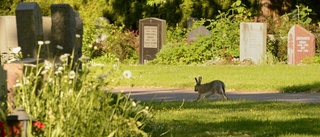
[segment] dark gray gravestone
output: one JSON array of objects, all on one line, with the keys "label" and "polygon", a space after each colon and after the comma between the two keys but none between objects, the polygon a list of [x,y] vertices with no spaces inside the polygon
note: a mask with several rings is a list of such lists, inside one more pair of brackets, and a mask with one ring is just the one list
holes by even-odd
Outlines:
[{"label": "dark gray gravestone", "polygon": [[155,18],[145,18],[147,19],[143,19],[139,20],[139,31],[140,41],[139,56],[139,60],[140,64],[144,64],[145,63],[149,60],[153,60],[156,56],[156,55],[160,50],[163,44],[165,44],[166,28],[166,21],[161,19]]},{"label": "dark gray gravestone", "polygon": [[17,26],[18,44],[21,48],[21,53],[22,51],[23,58],[35,58],[37,57],[38,45],[38,41],[42,41],[43,39],[42,15],[39,5],[35,2],[21,2],[23,3],[19,3],[16,9],[16,22]]},{"label": "dark gray gravestone", "polygon": [[192,28],[193,24],[195,20],[195,18],[188,18],[187,21],[187,27],[188,29]]},{"label": "dark gray gravestone", "polygon": [[211,34],[211,33],[207,28],[203,26],[200,26],[195,29],[189,32],[188,35],[187,40],[188,38],[188,42],[196,41],[198,38],[198,37],[203,36],[210,36]]},{"label": "dark gray gravestone", "polygon": [[76,60],[82,56],[82,46],[83,30],[83,23],[78,12],[75,12],[76,14],[76,39],[75,51],[76,55],[75,53]]},{"label": "dark gray gravestone", "polygon": [[[54,4],[52,5],[51,6],[51,18],[52,22],[51,31],[51,41],[50,50],[51,54],[50,57],[52,58],[59,57],[64,54],[67,53],[71,55],[72,55],[75,46],[76,34],[76,17],[75,13],[72,8],[69,4]],[[58,47],[62,47],[62,49],[60,48]]]},{"label": "dark gray gravestone", "polygon": [[[3,69],[2,65],[0,65],[0,104],[2,104],[4,102],[6,102],[7,88],[7,74],[6,70]],[[0,106],[1,109],[1,105]]]}]

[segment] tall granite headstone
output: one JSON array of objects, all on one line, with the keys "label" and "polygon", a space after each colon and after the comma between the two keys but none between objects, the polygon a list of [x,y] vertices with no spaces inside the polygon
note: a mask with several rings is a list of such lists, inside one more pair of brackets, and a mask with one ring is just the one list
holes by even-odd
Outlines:
[{"label": "tall granite headstone", "polygon": [[256,64],[261,63],[263,60],[265,56],[266,52],[266,47],[267,31],[267,27],[266,23],[251,23],[243,22],[241,23],[240,24],[240,61],[245,61],[243,60],[249,59],[255,63]]},{"label": "tall granite headstone", "polygon": [[147,19],[143,19],[139,20],[139,33],[140,39],[139,58],[139,63],[142,64],[146,63],[149,60],[153,60],[156,56],[156,55],[160,50],[163,44],[165,44],[166,30],[166,21],[161,19],[155,18],[145,18]]},{"label": "tall granite headstone", "polygon": [[[72,8],[69,4],[54,4],[52,5],[51,6],[51,18],[52,22],[51,31],[51,43],[50,50],[52,54],[51,53],[51,58],[59,57],[64,54],[67,53],[71,55],[72,55],[75,46],[76,34],[76,17],[75,13]],[[60,48],[58,47],[62,47],[62,49]]]},{"label": "tall granite headstone", "polygon": [[288,36],[288,64],[298,64],[304,59],[307,57],[313,57],[315,54],[315,35],[310,32],[302,27],[298,25],[293,25],[289,31]]},{"label": "tall granite headstone", "polygon": [[38,46],[38,41],[43,41],[43,31],[42,18],[42,14],[41,10],[39,6],[36,2],[21,2],[23,3],[19,3],[15,11],[16,13],[17,35],[18,33],[18,43],[21,48],[21,50],[23,58],[37,58],[37,54],[39,49]]},{"label": "tall granite headstone", "polygon": [[16,17],[14,16],[0,16],[0,54],[2,55],[1,58],[1,64],[3,64],[7,60],[9,59],[9,55],[11,52],[10,50],[14,48],[18,47],[17,33],[16,22]]}]

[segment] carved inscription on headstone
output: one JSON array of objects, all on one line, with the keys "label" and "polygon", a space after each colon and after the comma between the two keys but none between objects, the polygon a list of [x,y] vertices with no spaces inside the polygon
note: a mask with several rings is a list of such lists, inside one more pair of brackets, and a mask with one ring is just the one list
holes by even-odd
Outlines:
[{"label": "carved inscription on headstone", "polygon": [[144,26],[144,39],[143,44],[144,42],[144,48],[157,48],[158,44],[158,26]]},{"label": "carved inscription on headstone", "polygon": [[148,18],[144,19],[141,19],[139,22],[139,33],[140,39],[139,58],[139,63],[142,64],[146,63],[149,60],[153,60],[156,56],[156,55],[160,50],[163,44],[165,44],[166,28],[166,21],[161,19],[155,18]]},{"label": "carved inscription on headstone", "polygon": [[288,64],[298,64],[304,59],[307,57],[313,57],[315,54],[315,36],[307,30],[302,27],[298,25],[294,25],[289,31],[288,36]]}]

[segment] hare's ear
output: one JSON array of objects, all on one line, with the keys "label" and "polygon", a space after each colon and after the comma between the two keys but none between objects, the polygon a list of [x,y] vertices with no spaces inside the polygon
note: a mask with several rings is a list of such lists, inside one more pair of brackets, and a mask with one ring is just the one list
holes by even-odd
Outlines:
[{"label": "hare's ear", "polygon": [[201,75],[198,79],[199,80],[199,84],[201,84],[202,80],[202,79]]},{"label": "hare's ear", "polygon": [[195,80],[198,85],[198,81],[196,77],[195,76]]}]

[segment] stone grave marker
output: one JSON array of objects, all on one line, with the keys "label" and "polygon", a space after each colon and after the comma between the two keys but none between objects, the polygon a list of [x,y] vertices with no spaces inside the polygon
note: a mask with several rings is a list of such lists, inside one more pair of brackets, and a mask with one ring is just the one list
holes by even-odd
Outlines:
[{"label": "stone grave marker", "polygon": [[11,53],[10,50],[11,49],[18,47],[17,33],[16,22],[16,17],[14,16],[0,16],[0,54],[2,55],[1,58],[1,64],[2,64],[8,60],[9,58],[9,54],[7,53]]},{"label": "stone grave marker", "polygon": [[51,26],[52,22],[51,17],[47,16],[43,16],[42,18],[43,26],[44,40],[44,41],[48,41],[52,42],[50,41],[51,39],[51,28],[52,24]]},{"label": "stone grave marker", "polygon": [[155,18],[145,18],[147,19],[143,19],[139,20],[139,33],[140,39],[139,58],[139,63],[142,64],[146,63],[149,60],[151,60],[155,58],[157,53],[159,52],[163,44],[165,44],[166,30],[166,21],[161,19]]},{"label": "stone grave marker", "polygon": [[16,10],[15,9],[16,15],[17,32],[18,38],[18,43],[21,48],[21,50],[23,58],[37,58],[37,54],[39,49],[38,46],[38,41],[43,41],[43,31],[42,18],[42,14],[41,10],[39,6],[36,2],[23,2],[18,4]]},{"label": "stone grave marker", "polygon": [[307,57],[313,57],[315,54],[315,38],[314,34],[313,34],[299,25],[293,25],[289,31],[288,36],[288,64],[298,64],[304,59]]},{"label": "stone grave marker", "polygon": [[190,42],[195,41],[199,38],[197,37],[204,36],[210,36],[211,34],[211,32],[204,26],[200,26],[198,27],[193,30],[192,30],[189,32],[187,38],[189,43]]},{"label": "stone grave marker", "polygon": [[265,23],[251,23],[243,22],[241,23],[240,24],[240,61],[243,61],[248,59],[252,61],[256,64],[261,63],[264,59],[266,53],[266,49],[267,29],[267,24]]},{"label": "stone grave marker", "polygon": [[77,14],[75,14],[76,16],[75,21],[76,19],[76,36],[79,36],[77,37],[76,38],[75,50],[76,56],[76,60],[82,56],[82,46],[83,30],[83,23],[78,12],[74,12]]},{"label": "stone grave marker", "polygon": [[0,103],[4,102],[6,101],[7,87],[7,74],[6,70],[3,69],[2,65],[0,65]]},{"label": "stone grave marker", "polygon": [[52,22],[51,31],[51,37],[50,50],[52,54],[50,56],[51,60],[52,59],[56,57],[59,57],[64,54],[68,53],[68,54],[72,55],[75,46],[76,34],[76,17],[75,13],[72,8],[69,4],[54,4],[52,5],[51,6],[51,18]]}]

